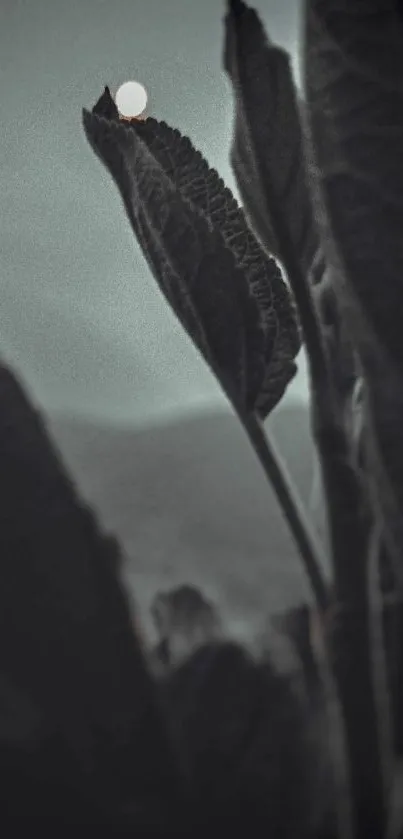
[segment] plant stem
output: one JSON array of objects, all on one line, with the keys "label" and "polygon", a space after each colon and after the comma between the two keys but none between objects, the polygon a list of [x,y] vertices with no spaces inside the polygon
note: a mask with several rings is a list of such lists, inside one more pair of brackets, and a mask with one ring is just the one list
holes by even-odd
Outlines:
[{"label": "plant stem", "polygon": [[[351,781],[352,828],[355,839],[384,838],[387,813],[385,767],[385,742],[382,736],[379,713],[378,668],[383,653],[380,649],[374,657],[372,626],[375,619],[368,589],[368,565],[372,525],[366,503],[366,493],[351,462],[350,441],[344,424],[343,409],[323,342],[321,326],[309,283],[296,255],[286,222],[273,196],[269,196],[271,217],[275,219],[277,238],[280,243],[283,264],[295,297],[305,340],[310,381],[312,425],[320,459],[325,494],[334,580],[334,595],[337,606],[341,606],[340,618],[330,637],[324,639],[342,708],[346,734],[345,740]],[[344,349],[340,346],[340,359]]]},{"label": "plant stem", "polygon": [[276,494],[278,501],[292,533],[305,566],[305,569],[312,587],[320,614],[324,614],[329,604],[328,586],[325,580],[322,568],[322,561],[323,549],[317,539],[295,490],[293,483],[283,462],[269,434],[264,428],[262,423],[255,414],[245,414],[238,412],[241,421],[253,448],[272,487]]},{"label": "plant stem", "polygon": [[[277,497],[280,506],[292,533],[301,557],[315,597],[322,627],[326,626],[331,602],[329,591],[321,568],[323,551],[311,527],[288,472],[270,435],[255,414],[246,414],[238,410],[238,415],[264,471]],[[334,782],[337,800],[336,818],[339,836],[343,839],[353,839],[352,826],[353,822],[350,789],[350,772],[347,760],[350,750],[346,742],[346,736],[349,732],[339,695],[328,649],[327,637],[323,631],[322,646],[323,655],[318,658],[317,650],[313,651],[317,660],[324,693],[333,759]]]},{"label": "plant stem", "polygon": [[375,645],[374,627],[380,622],[375,607],[377,582],[372,571],[370,580],[369,565],[374,565],[373,520],[367,507],[357,474],[350,460],[348,442],[344,429],[333,423],[333,428],[326,422],[322,427],[316,426],[316,438],[321,454],[324,484],[328,507],[328,520],[331,539],[335,606],[338,614],[326,641],[342,707],[346,731],[347,750],[350,770],[354,838],[365,839],[370,836],[379,839],[385,836],[387,817],[387,780],[385,774],[387,744],[383,735],[380,716],[384,671],[383,650],[378,636]]},{"label": "plant stem", "polygon": [[[343,409],[324,347],[320,324],[309,283],[296,257],[287,226],[271,195],[270,209],[274,218],[285,269],[296,300],[305,340],[310,381],[312,425],[320,459],[325,494],[334,580],[334,594],[336,605],[341,607],[340,618],[324,642],[337,688],[345,726],[345,745],[350,777],[352,832],[355,839],[384,839],[387,820],[386,744],[380,724],[380,707],[379,666],[384,650],[374,651],[373,625],[375,618],[368,589],[368,563],[372,525],[368,511],[365,507],[366,493],[351,462],[350,441],[344,424]],[[264,468],[273,483],[297,542],[318,603],[321,599],[321,590],[311,552],[304,539],[300,540],[300,522],[296,522],[284,497],[284,486],[266,451]],[[343,821],[343,804],[340,800],[340,821]]]}]

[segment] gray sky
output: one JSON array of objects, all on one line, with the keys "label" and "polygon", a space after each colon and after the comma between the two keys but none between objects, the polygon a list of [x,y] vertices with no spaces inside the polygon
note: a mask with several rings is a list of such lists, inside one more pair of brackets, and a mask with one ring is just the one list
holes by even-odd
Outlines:
[{"label": "gray sky", "polygon": [[[184,131],[234,190],[234,182],[228,161],[231,132],[232,101],[228,82],[221,68],[223,2],[215,0],[0,0],[0,108],[1,226],[0,230],[1,294],[0,349],[19,371],[44,407],[120,421],[142,422],[204,406],[222,406],[226,404],[217,384],[168,307],[148,269],[130,229],[116,187],[87,144],[81,126],[81,106],[91,107],[107,83],[113,90],[129,77],[144,82],[150,97],[149,112]],[[256,4],[272,37],[295,53],[298,27],[298,0],[258,0]],[[289,393],[306,399],[306,377],[303,369]]]}]

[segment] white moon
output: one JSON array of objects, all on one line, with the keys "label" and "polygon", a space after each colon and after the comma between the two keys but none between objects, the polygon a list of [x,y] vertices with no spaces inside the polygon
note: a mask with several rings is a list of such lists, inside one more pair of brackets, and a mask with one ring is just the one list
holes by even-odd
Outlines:
[{"label": "white moon", "polygon": [[127,81],[120,86],[116,93],[115,102],[119,112],[123,117],[132,118],[140,116],[144,111],[146,107],[148,98],[147,93],[143,85],[136,81]]}]

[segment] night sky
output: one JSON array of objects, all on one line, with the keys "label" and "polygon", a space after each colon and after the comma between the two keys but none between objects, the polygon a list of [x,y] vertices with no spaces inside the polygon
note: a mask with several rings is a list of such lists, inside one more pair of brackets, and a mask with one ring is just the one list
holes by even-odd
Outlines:
[{"label": "night sky", "polygon": [[[142,81],[149,93],[149,112],[186,132],[232,189],[236,189],[227,157],[231,138],[232,100],[228,81],[221,67],[223,1],[211,0],[0,0],[1,129],[0,142],[1,194],[0,258],[1,264],[1,353],[18,369],[45,410],[90,415],[115,422],[143,423],[204,407],[226,407],[226,401],[211,374],[165,302],[132,235],[117,189],[87,144],[81,125],[81,106],[91,108],[107,83],[113,91],[129,77]],[[273,39],[285,45],[297,61],[298,0],[261,0],[256,4]],[[288,394],[306,399],[306,378],[303,369]]]}]

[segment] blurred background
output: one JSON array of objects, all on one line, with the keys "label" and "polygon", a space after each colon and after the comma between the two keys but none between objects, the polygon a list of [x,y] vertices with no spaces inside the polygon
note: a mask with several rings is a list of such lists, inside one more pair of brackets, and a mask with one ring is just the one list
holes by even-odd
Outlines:
[{"label": "blurred background", "polygon": [[[107,83],[113,92],[128,78],[140,80],[149,92],[149,114],[165,120],[187,134],[236,193],[228,156],[231,139],[233,105],[229,83],[221,67],[224,3],[217,0],[68,0],[2,0],[0,8],[1,115],[0,164],[2,171],[0,249],[1,275],[1,352],[20,375],[44,413],[82,490],[122,540],[128,556],[128,576],[142,602],[147,602],[155,587],[185,578],[196,578],[224,598],[240,617],[255,615],[257,609],[306,594],[305,583],[291,542],[272,495],[220,389],[165,302],[132,235],[116,187],[87,144],[81,125],[81,107],[91,108]],[[301,353],[298,375],[269,424],[307,501],[312,488],[313,456],[309,432],[305,360]],[[256,5],[271,37],[289,50],[298,79],[299,0],[257,0]]]}]

